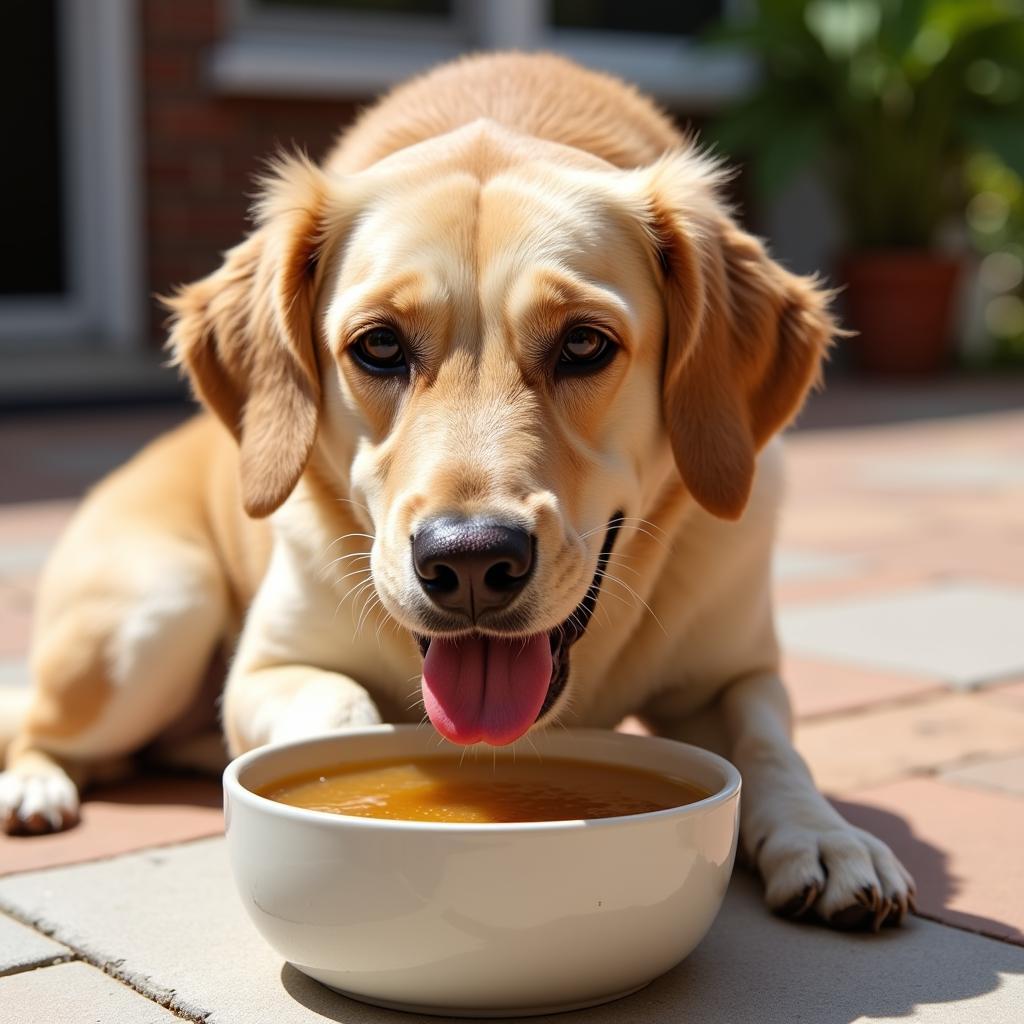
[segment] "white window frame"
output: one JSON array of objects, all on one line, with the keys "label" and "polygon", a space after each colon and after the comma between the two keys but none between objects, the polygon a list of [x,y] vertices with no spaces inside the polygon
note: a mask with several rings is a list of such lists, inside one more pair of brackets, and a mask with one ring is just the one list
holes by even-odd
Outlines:
[{"label": "white window frame", "polygon": [[[747,92],[755,78],[755,65],[747,54],[722,49],[710,52],[683,38],[662,35],[553,28],[548,21],[549,0],[456,0],[452,19],[338,12],[261,10],[253,0],[223,0],[229,6],[230,32],[212,54],[208,72],[216,88],[227,94],[311,97],[370,96],[428,68],[472,49],[552,50],[628,79],[663,102],[696,113],[715,108]],[[724,0],[728,16],[741,17],[752,0]]]},{"label": "white window frame", "polygon": [[59,0],[57,7],[59,73],[61,77],[62,176],[65,206],[65,292],[54,296],[0,296],[0,354],[33,357],[57,349],[142,349],[146,347],[144,277],[141,264],[138,107],[137,30],[135,5],[119,0]]}]

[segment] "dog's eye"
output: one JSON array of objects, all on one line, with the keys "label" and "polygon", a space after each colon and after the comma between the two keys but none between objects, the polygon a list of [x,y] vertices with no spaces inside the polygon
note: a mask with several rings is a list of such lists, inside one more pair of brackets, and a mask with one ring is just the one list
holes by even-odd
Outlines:
[{"label": "dog's eye", "polygon": [[602,367],[610,360],[616,348],[615,344],[607,335],[593,327],[577,326],[568,331],[562,340],[558,364],[558,368],[560,372],[583,373],[596,370]]},{"label": "dog's eye", "polygon": [[405,353],[397,332],[387,327],[376,327],[359,336],[351,347],[353,357],[365,368],[373,372],[394,372],[404,370],[406,366]]}]

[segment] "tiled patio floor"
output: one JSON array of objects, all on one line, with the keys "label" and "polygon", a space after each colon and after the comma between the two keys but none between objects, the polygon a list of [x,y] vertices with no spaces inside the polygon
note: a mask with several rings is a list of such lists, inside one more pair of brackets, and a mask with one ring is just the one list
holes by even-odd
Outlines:
[{"label": "tiled patio floor", "polygon": [[[918,879],[920,915],[904,929],[877,936],[841,935],[777,920],[762,911],[753,881],[739,872],[712,933],[688,962],[628,1001],[562,1018],[588,1021],[847,1024],[887,1020],[1022,1024],[1024,1007],[1024,411],[1010,411],[1005,381],[992,402],[969,389],[946,405],[925,389],[897,389],[840,389],[835,399],[819,398],[789,443],[790,495],[782,525],[777,584],[788,679],[798,718],[797,741],[823,788],[850,819],[887,839]],[[0,841],[0,943],[0,1020],[37,1024],[200,1020],[215,1024],[259,1022],[399,1022],[411,1018],[362,1006],[329,993],[279,962],[244,920],[225,870],[216,782],[152,780],[99,790],[86,803],[83,824],[65,836]],[[10,422],[0,422],[0,453],[17,451],[34,476],[19,489],[0,480],[0,511],[0,685],[22,685],[34,579],[48,546],[72,506],[68,500],[25,501],[68,494],[176,415],[168,409],[154,415],[88,418],[64,431],[35,419],[14,439]],[[853,428],[859,409],[877,412],[895,422]],[[70,431],[92,462],[55,450]]]}]

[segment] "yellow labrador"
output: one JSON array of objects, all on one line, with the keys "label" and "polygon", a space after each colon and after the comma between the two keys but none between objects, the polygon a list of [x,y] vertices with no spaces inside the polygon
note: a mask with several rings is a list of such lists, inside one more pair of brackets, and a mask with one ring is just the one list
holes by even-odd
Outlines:
[{"label": "yellow labrador", "polygon": [[780,490],[779,449],[769,441],[799,409],[834,331],[821,288],[780,268],[732,219],[721,195],[722,174],[648,100],[620,82],[552,56],[488,55],[449,64],[400,88],[364,115],[319,168],[301,157],[281,159],[262,185],[253,234],[228,253],[221,269],[176,295],[170,347],[212,416],[201,417],[153,445],[91,493],[51,559],[39,594],[31,705],[17,724],[0,784],[0,814],[10,831],[54,830],[75,820],[79,786],[114,760],[153,747],[175,763],[210,763],[213,700],[201,694],[205,669],[218,648],[233,652],[221,713],[229,751],[366,722],[428,720],[454,742],[506,744],[554,722],[611,727],[633,713],[659,733],[719,747],[744,773],[743,848],[762,874],[770,907],[847,926],[900,921],[913,894],[910,878],[883,843],[846,823],[819,794],[793,746],[771,610],[770,558]]}]

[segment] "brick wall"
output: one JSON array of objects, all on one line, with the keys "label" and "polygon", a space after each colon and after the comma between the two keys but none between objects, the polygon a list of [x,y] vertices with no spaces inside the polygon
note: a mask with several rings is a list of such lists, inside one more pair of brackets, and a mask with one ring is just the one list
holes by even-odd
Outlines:
[{"label": "brick wall", "polygon": [[[162,294],[177,284],[203,276],[218,265],[221,252],[241,239],[247,227],[246,216],[253,175],[260,170],[261,160],[280,146],[302,145],[314,158],[324,154],[338,130],[352,119],[358,103],[292,99],[233,98],[220,95],[205,81],[205,66],[211,49],[224,33],[227,4],[220,0],[141,0],[141,34],[145,232],[149,292]],[[163,314],[153,301],[151,320],[154,344],[161,342]]]},{"label": "brick wall", "polygon": [[[144,224],[149,292],[163,294],[178,284],[199,278],[217,267],[222,252],[240,240],[247,229],[246,215],[255,175],[261,168],[261,161],[280,147],[301,146],[316,159],[325,153],[338,131],[348,123],[368,96],[340,101],[223,96],[210,86],[204,74],[211,49],[228,30],[228,0],[141,0],[141,40],[145,219]],[[155,301],[151,303],[151,330],[154,346],[162,343],[164,314]]]}]

